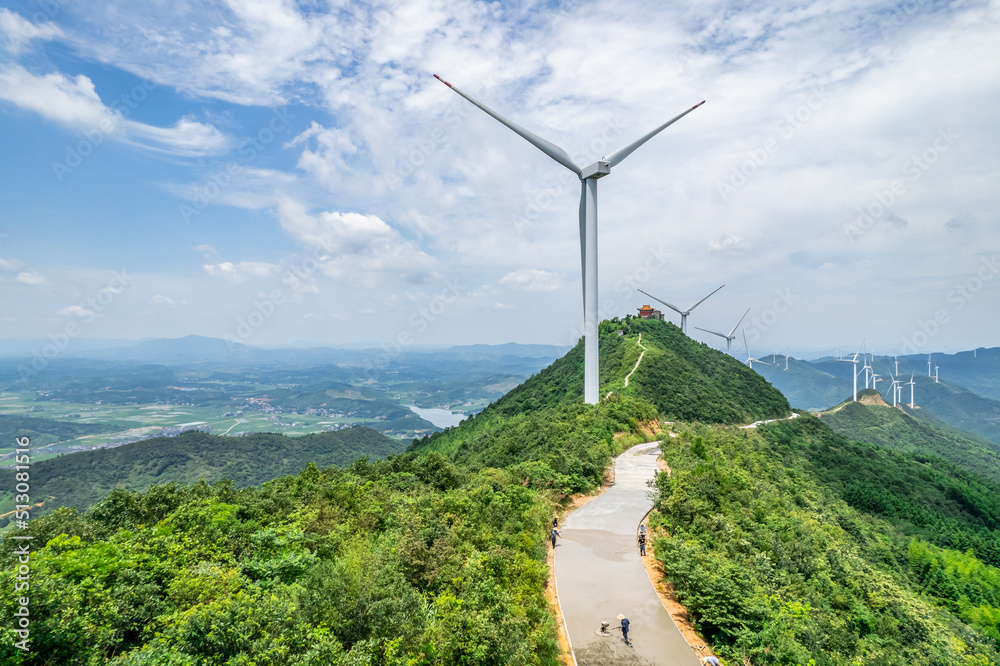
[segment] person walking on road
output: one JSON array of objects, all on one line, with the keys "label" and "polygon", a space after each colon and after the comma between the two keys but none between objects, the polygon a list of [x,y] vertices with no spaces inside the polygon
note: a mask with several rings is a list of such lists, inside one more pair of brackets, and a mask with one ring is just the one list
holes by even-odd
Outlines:
[{"label": "person walking on road", "polygon": [[557,536],[561,536],[558,531],[554,526],[551,532],[551,539],[552,547],[555,548],[556,546],[556,540]]},{"label": "person walking on road", "polygon": [[721,666],[721,663],[717,657],[711,655],[703,658],[702,657],[702,661],[708,666]]},{"label": "person walking on road", "polygon": [[637,538],[641,556],[645,556],[646,552],[646,532],[640,532]]},{"label": "person walking on road", "polygon": [[616,618],[621,621],[621,629],[623,634],[623,638],[626,644],[631,647],[632,644],[628,637],[629,625],[629,621],[622,613]]}]

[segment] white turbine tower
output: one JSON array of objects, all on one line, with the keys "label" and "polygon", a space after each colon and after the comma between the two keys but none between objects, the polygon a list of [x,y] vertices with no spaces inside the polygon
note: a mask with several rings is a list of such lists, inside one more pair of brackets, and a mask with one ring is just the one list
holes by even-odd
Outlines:
[{"label": "white turbine tower", "polygon": [[893,407],[896,407],[898,403],[898,385],[899,383],[890,372],[890,377],[892,378],[892,382],[890,387],[893,394]]},{"label": "white turbine tower", "polygon": [[687,316],[699,305],[712,295],[725,286],[726,285],[721,285],[721,286],[685,310],[682,310],[677,307],[641,290],[637,290],[675,311],[681,315],[681,331],[686,334],[686,326]]},{"label": "white turbine tower", "polygon": [[909,406],[912,410],[914,407],[914,387],[915,383],[913,380],[913,375],[911,372],[911,379],[908,383],[911,388],[911,397]]},{"label": "white turbine tower", "polygon": [[732,354],[732,342],[735,338],[734,334],[736,329],[740,324],[751,309],[749,307],[748,309],[737,323],[731,330],[728,335],[718,332],[698,327],[694,327],[700,330],[714,334],[725,339],[727,343],[727,353]]},{"label": "white turbine tower", "polygon": [[931,369],[932,363],[931,358],[931,354],[928,354],[928,377],[931,377]]},{"label": "white turbine tower", "polygon": [[935,378],[935,383],[939,383],[939,366],[935,365],[934,370],[935,368],[934,380]]},{"label": "white turbine tower", "polygon": [[868,361],[868,356],[867,352],[863,356],[864,360],[864,364],[862,370],[865,374],[865,388],[868,389],[869,387],[869,383],[870,375],[873,374],[873,370]]},{"label": "white turbine tower", "polygon": [[741,329],[744,339],[745,347],[747,354],[747,359],[745,363],[749,366],[752,371],[753,367],[753,362],[757,362],[762,364],[771,365],[761,360],[754,358],[750,355],[749,348],[746,339],[745,333],[745,329]]},{"label": "white turbine tower", "polygon": [[578,166],[565,150],[532,133],[493,111],[435,74],[436,78],[464,98],[532,144],[552,159],[576,174],[581,181],[581,194],[579,208],[579,223],[584,311],[585,363],[585,376],[584,399],[587,404],[596,404],[599,400],[598,341],[598,295],[597,180],[609,174],[613,168],[651,138],[704,103],[703,101],[666,122],[635,141],[588,166]]},{"label": "white turbine tower", "polygon": [[858,357],[864,344],[864,339],[861,346],[858,349],[854,356],[850,359],[837,359],[845,362],[853,363],[853,401],[857,402],[857,378],[859,371],[857,367]]}]

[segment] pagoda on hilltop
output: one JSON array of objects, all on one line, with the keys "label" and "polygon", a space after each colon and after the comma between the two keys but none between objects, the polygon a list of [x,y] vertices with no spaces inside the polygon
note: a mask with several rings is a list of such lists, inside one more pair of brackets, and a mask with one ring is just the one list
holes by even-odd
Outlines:
[{"label": "pagoda on hilltop", "polygon": [[653,308],[648,304],[638,308],[639,317],[644,319],[661,320],[665,319],[661,311]]}]

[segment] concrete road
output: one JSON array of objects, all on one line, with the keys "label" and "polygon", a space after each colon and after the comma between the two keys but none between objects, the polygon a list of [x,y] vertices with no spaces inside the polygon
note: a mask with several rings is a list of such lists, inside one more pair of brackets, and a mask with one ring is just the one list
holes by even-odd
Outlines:
[{"label": "concrete road", "polygon": [[[615,484],[603,494],[570,514],[562,527],[555,551],[554,570],[560,604],[578,666],[600,666],[604,664],[635,664],[699,666],[700,662],[662,605],[643,567],[636,543],[638,525],[652,506],[652,487],[646,484],[657,474],[658,442],[635,446],[617,458]],[[608,638],[597,635],[602,620],[610,622],[613,629],[619,626],[618,614],[623,614],[631,621],[630,632],[633,648],[626,646],[618,629]]]}]

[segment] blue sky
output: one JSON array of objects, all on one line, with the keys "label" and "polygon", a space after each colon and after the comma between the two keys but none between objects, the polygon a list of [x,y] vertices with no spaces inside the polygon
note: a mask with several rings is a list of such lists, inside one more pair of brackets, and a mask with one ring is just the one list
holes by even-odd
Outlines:
[{"label": "blue sky", "polygon": [[374,341],[402,344],[537,342],[572,345],[581,330],[576,178],[432,78],[434,72],[575,155],[596,160],[704,98],[709,102],[629,156],[600,186],[600,283],[604,316],[626,315],[648,300],[634,286],[685,307],[724,282],[727,286],[692,314],[688,325],[728,331],[748,306],[747,336],[760,348],[826,349],[868,341],[882,352],[948,350],[997,345],[1000,299],[998,214],[1000,66],[998,2],[869,3],[834,0],[794,3],[491,3],[449,0],[377,4],[270,0],[174,3],[26,1],[0,6],[0,175],[4,182],[0,228],[0,337],[139,338],[200,334],[256,344]]}]

